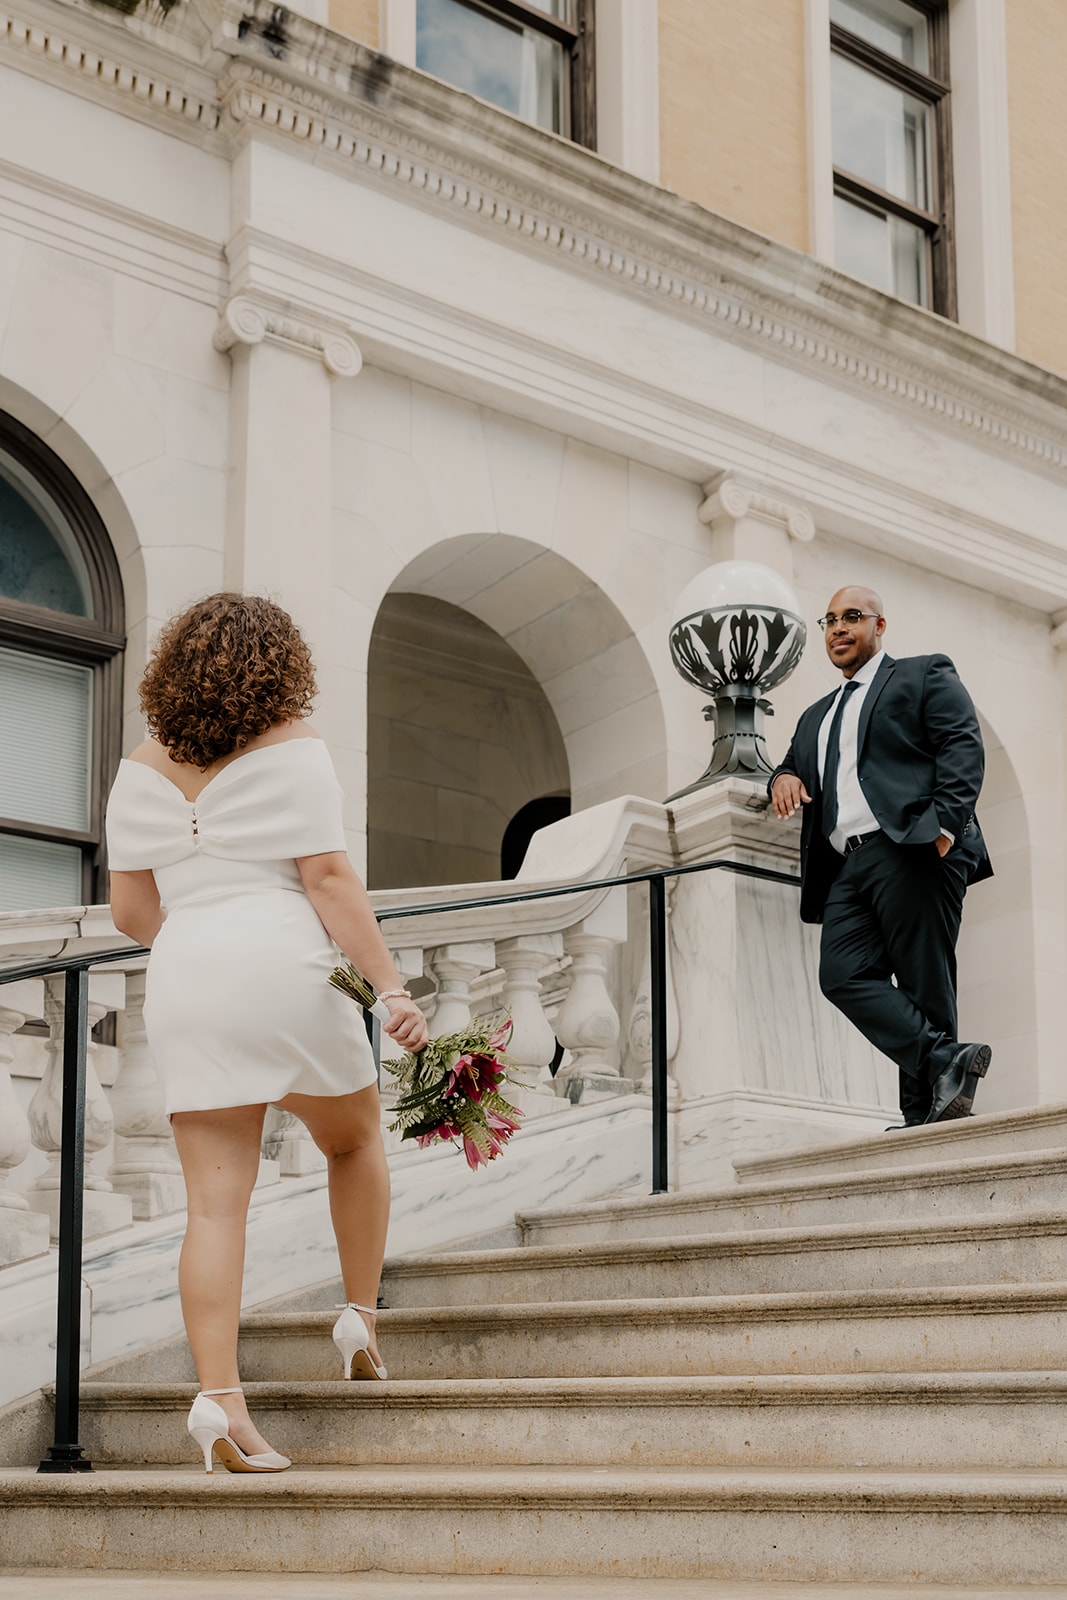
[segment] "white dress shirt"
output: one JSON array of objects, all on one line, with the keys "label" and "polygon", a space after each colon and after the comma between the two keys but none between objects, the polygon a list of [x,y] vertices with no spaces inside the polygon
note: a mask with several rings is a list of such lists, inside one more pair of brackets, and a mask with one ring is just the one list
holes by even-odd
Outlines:
[{"label": "white dress shirt", "polygon": [[847,698],[840,728],[837,785],[837,822],[830,836],[831,846],[841,854],[845,854],[845,842],[851,836],[879,831],[879,826],[862,791],[857,772],[859,723],[862,704],[883,661],[883,653],[880,649],[849,680],[845,680],[832,701],[819,729],[817,750],[820,785],[823,777],[831,723],[848,682],[859,685]]}]

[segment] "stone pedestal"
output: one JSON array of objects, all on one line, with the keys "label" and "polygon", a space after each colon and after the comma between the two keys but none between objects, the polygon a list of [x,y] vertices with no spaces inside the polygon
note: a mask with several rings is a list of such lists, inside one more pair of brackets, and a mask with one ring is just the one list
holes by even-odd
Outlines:
[{"label": "stone pedestal", "polygon": [[143,1017],[145,974],[143,967],[125,974],[125,1009],[120,1015],[121,1066],[110,1096],[115,1128],[114,1159],[109,1174],[113,1188],[131,1199],[134,1219],[145,1220],[184,1209],[186,1201],[184,1179],[163,1101],[163,1093],[148,1044]]},{"label": "stone pedestal", "polygon": [[[677,879],[671,922],[671,958],[682,1024],[671,1070],[680,1095],[673,1112],[672,1185],[679,1187],[733,1180],[731,1157],[876,1131],[894,1118],[896,1073],[821,995],[818,985],[818,930],[799,922],[799,889],[716,870]],[[719,857],[782,871],[798,871],[799,823],[779,823],[767,808],[763,785],[728,779],[676,801],[673,810],[680,865]]]}]

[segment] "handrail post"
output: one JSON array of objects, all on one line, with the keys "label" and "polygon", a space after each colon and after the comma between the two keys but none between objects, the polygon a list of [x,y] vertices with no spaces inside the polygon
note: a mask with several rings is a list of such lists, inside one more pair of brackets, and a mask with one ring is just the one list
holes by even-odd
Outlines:
[{"label": "handrail post", "polygon": [[83,1209],[85,1088],[88,1035],[88,968],[82,966],[69,968],[65,975],[63,1062],[63,1096],[61,1126],[61,1170],[59,1222],[55,1421],[54,1442],[37,1469],[43,1474],[94,1470],[77,1442],[79,1419],[80,1348]]},{"label": "handrail post", "polygon": [[649,876],[651,991],[652,1162],[652,1194],[667,1193],[669,1188],[667,1054],[667,935],[665,879],[663,875]]}]

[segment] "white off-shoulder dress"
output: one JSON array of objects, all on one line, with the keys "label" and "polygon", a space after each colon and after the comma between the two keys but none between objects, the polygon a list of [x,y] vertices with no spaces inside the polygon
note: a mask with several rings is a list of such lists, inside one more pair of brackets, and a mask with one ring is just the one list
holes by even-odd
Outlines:
[{"label": "white off-shoulder dress", "polygon": [[112,870],[152,870],[167,914],[148,963],[144,1019],[168,1113],[280,1101],[290,1093],[333,1096],[355,1092],[376,1081],[376,1069],[360,1009],[327,984],[329,973],[340,957],[303,887],[295,857],[345,850],[340,790],[327,749],[318,738],[303,737],[250,750],[219,771],[191,803],[164,774],[140,762],[123,761],[108,801],[106,834]]}]

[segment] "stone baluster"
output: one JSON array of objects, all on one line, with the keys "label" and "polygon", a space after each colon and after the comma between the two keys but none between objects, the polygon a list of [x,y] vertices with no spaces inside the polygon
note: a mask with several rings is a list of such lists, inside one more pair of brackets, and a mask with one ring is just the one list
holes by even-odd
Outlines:
[{"label": "stone baluster", "polygon": [[556,1034],[544,1011],[540,989],[540,976],[547,964],[563,954],[562,935],[555,933],[498,940],[496,944],[496,963],[505,973],[502,995],[503,1004],[509,1010],[514,1025],[507,1052],[529,1086],[520,1091],[507,1090],[508,1096],[529,1116],[559,1109],[558,1098],[547,1080],[549,1067],[557,1048]]},{"label": "stone baluster", "polygon": [[119,1018],[120,1069],[109,1095],[115,1131],[113,1164],[109,1174],[113,1188],[131,1198],[134,1218],[142,1220],[183,1210],[186,1200],[181,1167],[164,1106],[163,1093],[148,1044],[143,1015],[146,976],[143,965],[125,973],[125,1007]]},{"label": "stone baluster", "polygon": [[25,1198],[8,1187],[8,1174],[26,1159],[30,1148],[29,1122],[10,1081],[14,1055],[11,1036],[28,1020],[42,1017],[44,1004],[43,983],[39,980],[21,980],[0,987],[0,1267],[39,1254],[49,1249],[49,1228],[47,1218],[31,1210]]},{"label": "stone baluster", "polygon": [[[60,977],[45,981],[44,1017],[49,1027],[46,1068],[30,1104],[28,1114],[32,1143],[48,1157],[48,1165],[26,1196],[31,1209],[49,1217],[53,1239],[58,1236],[62,1104],[64,979]],[[88,1238],[129,1225],[132,1220],[132,1202],[128,1195],[113,1192],[107,1178],[91,1171],[91,1159],[110,1143],[113,1125],[111,1109],[94,1067],[95,1046],[90,1039],[86,1063],[85,1104],[85,1174],[83,1214],[83,1235]],[[123,974],[105,973],[90,978],[89,1029],[111,1010],[121,1009],[124,1001]]]},{"label": "stone baluster", "polygon": [[571,1055],[557,1074],[557,1089],[574,1102],[587,1103],[631,1092],[632,1083],[620,1075],[617,1046],[621,1027],[620,1018],[607,985],[608,961],[615,947],[625,942],[627,931],[626,891],[617,888],[609,893],[590,917],[566,930],[563,939],[565,952],[573,958],[571,986],[555,1020],[556,1035]]},{"label": "stone baluster", "polygon": [[[652,1093],[652,1031],[651,958],[646,917],[644,925],[645,948],[640,980],[630,1013],[628,1028],[631,1068],[640,1071],[640,1087],[643,1093]],[[667,1022],[668,1096],[672,1101],[678,1098],[678,1085],[670,1073],[670,1064],[677,1054],[680,1034],[679,1015],[671,954],[670,922],[678,879],[668,879],[666,883],[667,948],[666,955],[667,977]]]},{"label": "stone baluster", "polygon": [[325,1155],[318,1149],[304,1125],[295,1114],[275,1106],[268,1106],[264,1125],[263,1156],[268,1161],[275,1162],[281,1177],[300,1177],[325,1170],[327,1163]]},{"label": "stone baluster", "polygon": [[433,1036],[455,1033],[467,1027],[471,1017],[471,985],[480,974],[494,968],[494,947],[492,940],[457,943],[438,947],[430,951],[428,965],[437,983],[437,997],[432,1019]]}]

